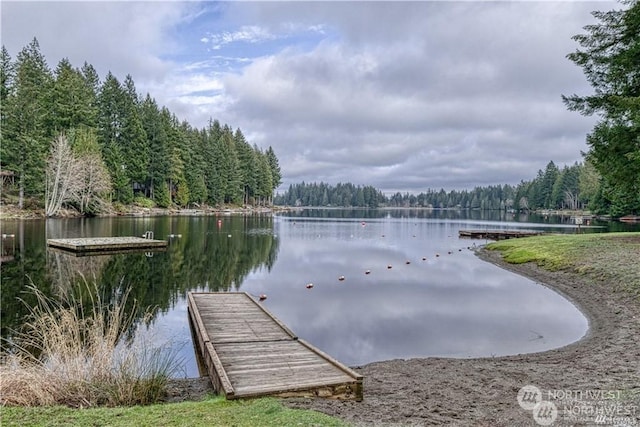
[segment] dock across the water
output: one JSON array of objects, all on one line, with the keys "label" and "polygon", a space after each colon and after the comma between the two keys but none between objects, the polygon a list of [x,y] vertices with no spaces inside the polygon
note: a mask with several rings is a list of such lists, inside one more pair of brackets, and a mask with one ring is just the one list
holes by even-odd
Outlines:
[{"label": "dock across the water", "polygon": [[363,400],[362,376],[299,338],[248,294],[239,292],[217,293],[188,292],[188,306],[190,319],[199,351],[203,357],[209,377],[216,391],[229,399],[263,396],[298,397],[318,397]]},{"label": "dock across the water", "polygon": [[114,253],[147,250],[161,250],[166,249],[168,242],[163,240],[157,240],[139,237],[130,237],[106,237],[84,238],[48,239],[46,244],[50,247],[78,253],[89,253],[93,254]]},{"label": "dock across the water", "polygon": [[534,236],[544,234],[544,232],[540,231],[516,230],[459,230],[459,237],[473,238],[478,239],[501,240]]}]

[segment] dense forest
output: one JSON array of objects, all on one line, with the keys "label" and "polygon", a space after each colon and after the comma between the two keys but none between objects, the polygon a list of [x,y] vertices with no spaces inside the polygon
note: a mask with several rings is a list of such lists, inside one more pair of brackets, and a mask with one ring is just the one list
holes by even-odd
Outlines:
[{"label": "dense forest", "polygon": [[235,130],[212,119],[206,128],[196,129],[185,121],[181,121],[165,107],[159,105],[149,93],[143,96],[137,92],[133,79],[129,74],[121,83],[110,71],[102,82],[93,66],[87,63],[77,69],[65,58],[51,71],[40,51],[36,38],[29,45],[23,48],[14,62],[3,45],[0,61],[0,88],[1,164],[5,189],[13,190],[19,207],[38,208],[45,206],[48,215],[53,215],[63,205],[73,207],[85,214],[95,213],[113,204],[131,204],[134,200],[161,207],[207,204],[213,206],[229,203],[251,205],[270,203],[274,189],[281,183],[281,173],[277,158],[272,148],[264,150],[248,142],[239,128]]},{"label": "dense forest", "polygon": [[288,190],[274,198],[274,203],[293,206],[390,207],[417,207],[504,210],[567,209],[580,209],[589,208],[599,212],[606,211],[610,207],[603,194],[602,178],[589,162],[578,163],[560,168],[551,160],[544,170],[539,170],[537,176],[530,181],[523,181],[516,186],[508,185],[498,185],[483,187],[477,187],[472,190],[450,191],[428,189],[418,195],[398,192],[388,197],[380,191],[370,186],[356,186],[350,183],[333,186],[323,183],[303,183],[289,186]]}]

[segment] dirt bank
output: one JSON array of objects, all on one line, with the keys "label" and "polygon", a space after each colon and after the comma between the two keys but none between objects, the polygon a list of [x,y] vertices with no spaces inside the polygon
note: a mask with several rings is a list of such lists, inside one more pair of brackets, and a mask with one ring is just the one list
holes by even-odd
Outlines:
[{"label": "dirt bank", "polygon": [[[606,425],[640,425],[640,304],[627,293],[614,291],[616,287],[572,273],[546,271],[532,264],[512,265],[503,262],[499,253],[481,250],[477,253],[481,258],[553,288],[578,305],[589,319],[590,327],[588,335],[578,342],[562,348],[540,353],[495,358],[467,359],[428,358],[377,362],[356,368],[364,377],[364,402],[344,402],[319,399],[286,399],[285,404],[291,407],[312,409],[336,416],[357,425],[435,425],[518,426],[537,425],[532,413],[520,407],[517,400],[518,391],[525,385],[534,385],[541,389],[543,400],[551,400],[558,409],[555,425],[594,425],[598,411],[609,411],[609,415],[599,418]],[[194,399],[210,390],[205,382],[184,380],[172,387],[170,400]]]}]

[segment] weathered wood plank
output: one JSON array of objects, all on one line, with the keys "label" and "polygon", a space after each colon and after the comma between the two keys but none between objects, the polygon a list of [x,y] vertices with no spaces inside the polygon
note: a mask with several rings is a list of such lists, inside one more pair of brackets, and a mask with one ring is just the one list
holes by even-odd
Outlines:
[{"label": "weathered wood plank", "polygon": [[123,236],[125,237],[106,237],[84,238],[50,239],[47,240],[47,245],[51,247],[69,251],[82,253],[97,252],[105,253],[111,251],[122,251],[167,248],[168,241],[149,239],[138,237]]},{"label": "weathered wood plank", "polygon": [[216,392],[221,393],[230,398],[235,395],[234,389],[225,372],[222,364],[218,357],[214,347],[211,343],[205,326],[197,311],[197,307],[191,293],[188,293],[188,311],[195,329],[195,334],[197,335],[199,348],[204,357],[204,361],[208,371],[209,377]]},{"label": "weathered wood plank", "polygon": [[189,310],[198,343],[198,348],[203,354],[211,380],[216,390],[228,398],[251,397],[263,395],[288,396],[316,396],[332,398],[362,400],[362,376],[297,337],[290,329],[246,293],[190,293],[188,294]]}]

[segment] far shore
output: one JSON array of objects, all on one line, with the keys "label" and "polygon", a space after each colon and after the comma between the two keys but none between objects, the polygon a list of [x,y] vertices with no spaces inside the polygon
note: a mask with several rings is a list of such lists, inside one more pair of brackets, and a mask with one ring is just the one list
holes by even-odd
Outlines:
[{"label": "far shore", "polygon": [[[132,205],[120,211],[113,210],[96,216],[101,218],[110,217],[143,217],[166,216],[203,216],[263,214],[292,210],[296,208],[281,206],[233,206],[211,207],[207,206],[190,208],[148,208]],[[43,209],[30,210],[28,209],[20,209],[14,205],[1,204],[0,207],[0,219],[5,220],[16,220],[45,219],[46,217]],[[74,210],[64,209],[56,216],[50,218],[82,218],[83,216]]]},{"label": "far shore", "polygon": [[[464,209],[456,207],[447,208],[419,207],[399,207],[382,206],[377,208],[357,207],[324,206],[320,207],[312,206],[239,206],[233,205],[212,207],[208,206],[181,208],[174,207],[166,208],[160,208],[156,207],[150,208],[133,205],[129,205],[119,210],[113,210],[97,215],[97,217],[141,217],[164,216],[206,216],[229,215],[267,214],[276,212],[293,211],[308,209],[335,210],[345,209],[366,210],[376,209],[381,210],[413,210],[436,211],[466,211],[474,209]],[[13,220],[46,219],[44,209],[20,209],[15,205],[2,203],[0,207],[0,220]],[[595,215],[587,210],[535,210],[527,213],[548,216],[575,217],[579,216],[586,219],[613,220],[609,215]],[[58,215],[51,218],[83,218],[80,213],[71,209],[62,209]],[[515,215],[520,212],[508,212]]]}]

